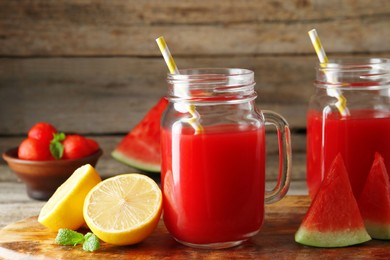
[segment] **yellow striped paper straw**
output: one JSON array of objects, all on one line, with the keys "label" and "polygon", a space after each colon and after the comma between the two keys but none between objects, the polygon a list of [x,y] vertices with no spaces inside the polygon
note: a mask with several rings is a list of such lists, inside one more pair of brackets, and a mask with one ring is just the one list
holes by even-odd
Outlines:
[{"label": "yellow striped paper straw", "polygon": [[322,45],[319,37],[316,30],[314,29],[313,29],[308,32],[308,33],[314,48],[317,55],[319,59],[320,63],[328,63],[328,59],[324,49]]},{"label": "yellow striped paper straw", "polygon": [[165,40],[163,36],[160,36],[160,37],[156,39],[156,41],[159,47],[165,61],[171,74],[180,74],[176,64],[170,52]]},{"label": "yellow striped paper straw", "polygon": [[[316,53],[318,57],[321,64],[324,65],[329,61],[322,44],[316,30],[312,28],[308,33]],[[346,106],[347,101],[345,97],[338,90],[334,89],[330,89],[326,91],[329,93],[328,94],[337,98],[339,102],[336,102],[336,106],[341,114],[344,116],[349,115],[349,111]]]},{"label": "yellow striped paper straw", "polygon": [[[180,73],[176,64],[170,52],[165,40],[163,36],[158,37],[156,41],[162,54],[165,61],[171,74],[180,74]],[[200,116],[198,112],[195,110],[195,106],[193,105],[188,105],[187,108],[188,112],[193,116],[191,118],[186,121],[195,129],[195,134],[199,134],[199,133],[203,132],[203,128],[199,123]]]}]

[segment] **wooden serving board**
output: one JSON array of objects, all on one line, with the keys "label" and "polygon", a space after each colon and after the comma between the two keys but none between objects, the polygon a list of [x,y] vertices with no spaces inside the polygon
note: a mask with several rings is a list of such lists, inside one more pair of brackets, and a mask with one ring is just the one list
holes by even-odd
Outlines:
[{"label": "wooden serving board", "polygon": [[325,258],[329,257],[334,258],[390,258],[390,241],[373,240],[360,245],[343,248],[337,248],[329,249],[309,247],[298,244],[294,241],[294,235],[310,202],[307,196],[288,196],[278,203],[266,206],[266,214],[264,226],[257,235],[242,245],[231,249],[211,250],[194,249],[182,245],[173,240],[167,231],[162,220],[152,235],[141,243],[131,246],[112,246],[103,242],[100,249],[92,253],[83,251],[81,246],[61,246],[54,243],[56,233],[50,231],[38,223],[36,216],[27,218],[18,222],[9,225],[0,231],[0,258],[7,259],[96,259],[106,259],[110,258],[117,259],[173,258],[178,259],[215,259],[228,258],[239,259],[262,258],[287,259]]}]

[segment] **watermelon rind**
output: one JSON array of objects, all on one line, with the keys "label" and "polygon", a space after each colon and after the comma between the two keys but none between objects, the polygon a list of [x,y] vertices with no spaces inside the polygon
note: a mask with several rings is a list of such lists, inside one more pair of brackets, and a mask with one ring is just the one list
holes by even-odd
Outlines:
[{"label": "watermelon rind", "polygon": [[383,240],[390,240],[390,225],[385,225],[382,223],[376,223],[366,219],[364,221],[367,231],[370,235],[373,238]]},{"label": "watermelon rind", "polygon": [[337,247],[344,247],[363,243],[371,240],[371,238],[366,231],[364,227],[361,229],[350,231],[352,230],[339,231],[325,232],[309,230],[301,226],[295,234],[295,241],[301,244],[316,247],[322,247],[326,248]]},{"label": "watermelon rind", "polygon": [[143,161],[140,161],[133,158],[131,158],[122,154],[122,153],[116,150],[114,150],[111,154],[113,158],[131,167],[144,171],[148,172],[159,173],[161,169],[161,168],[160,164],[156,165],[157,164],[150,164]]}]

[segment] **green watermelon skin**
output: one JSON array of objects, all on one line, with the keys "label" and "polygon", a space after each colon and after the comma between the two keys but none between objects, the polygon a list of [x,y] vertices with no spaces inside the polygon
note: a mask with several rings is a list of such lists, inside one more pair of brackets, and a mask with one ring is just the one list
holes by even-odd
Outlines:
[{"label": "green watermelon skin", "polygon": [[359,198],[358,203],[366,228],[371,237],[377,239],[390,240],[390,183],[383,157],[378,153],[376,153],[374,161],[362,192]]},{"label": "green watermelon skin", "polygon": [[134,128],[128,133],[111,153],[112,157],[120,162],[137,169],[148,172],[161,172],[161,159],[160,136],[160,119],[168,103],[166,98],[162,97],[157,103]]},{"label": "green watermelon skin", "polygon": [[347,171],[342,158],[339,154],[333,162],[329,172],[323,181],[317,194],[307,212],[303,220],[301,225],[295,235],[295,241],[301,244],[317,247],[343,247],[363,243],[371,239],[366,230],[356,201],[351,188]]},{"label": "green watermelon skin", "polygon": [[327,231],[319,232],[321,231],[314,232],[310,230],[303,227],[299,229],[295,235],[295,241],[301,244],[316,247],[332,248],[339,247],[344,247],[363,243],[371,240],[370,236],[368,235],[366,230],[361,229],[354,231],[349,230],[341,231],[325,232]]}]

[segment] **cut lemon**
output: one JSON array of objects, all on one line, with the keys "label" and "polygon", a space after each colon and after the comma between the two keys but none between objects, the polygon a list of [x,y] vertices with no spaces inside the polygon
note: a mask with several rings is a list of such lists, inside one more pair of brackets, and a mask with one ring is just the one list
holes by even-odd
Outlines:
[{"label": "cut lemon", "polygon": [[90,190],[102,180],[97,172],[91,165],[87,164],[86,165],[79,167],[55,192],[41,210],[38,218],[38,222],[55,231],[61,228],[65,228],[74,230],[79,228],[84,224],[83,211],[83,206],[85,198]]},{"label": "cut lemon", "polygon": [[108,243],[116,245],[130,245],[140,242],[150,235],[156,227],[160,218],[162,209],[162,194],[160,189],[156,183],[150,178],[144,175],[135,174],[124,174],[109,178],[94,187],[88,194],[85,200],[84,207],[84,218],[90,230],[102,240]]}]

